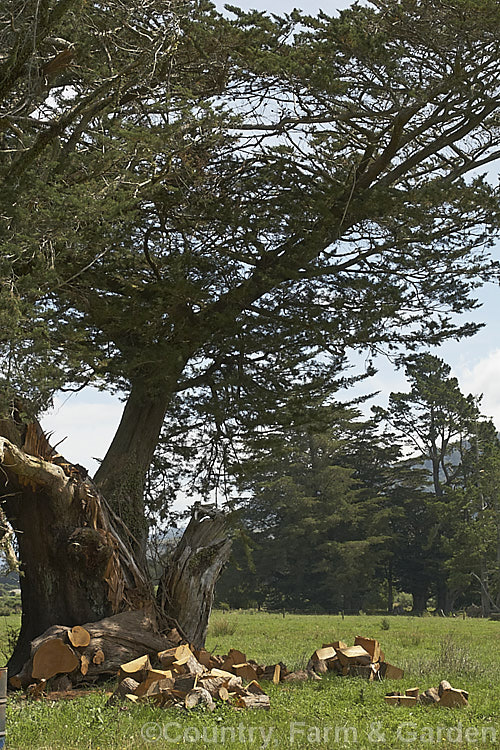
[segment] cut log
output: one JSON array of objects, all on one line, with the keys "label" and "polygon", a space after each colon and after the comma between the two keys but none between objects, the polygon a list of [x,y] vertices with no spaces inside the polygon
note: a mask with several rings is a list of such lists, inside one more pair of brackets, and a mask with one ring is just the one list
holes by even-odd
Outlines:
[{"label": "cut log", "polygon": [[187,709],[192,709],[201,705],[207,708],[211,711],[214,711],[215,705],[211,695],[207,690],[201,687],[195,687],[186,695],[184,703]]},{"label": "cut log", "polygon": [[386,695],[384,698],[385,702],[390,705],[399,705],[400,695],[391,694],[390,695]]},{"label": "cut log", "polygon": [[437,705],[444,707],[453,708],[460,707],[464,707],[468,705],[468,701],[464,696],[461,690],[452,688],[443,690]]},{"label": "cut log", "polygon": [[89,645],[91,639],[90,634],[84,627],[76,625],[68,633],[68,637],[70,642],[72,646],[76,648],[81,647],[85,647]]},{"label": "cut log", "polygon": [[48,679],[58,674],[70,673],[77,669],[80,664],[80,657],[66,644],[59,638],[53,638],[41,644],[35,653],[33,659],[32,677],[36,679]]},{"label": "cut log", "polygon": [[280,664],[276,664],[275,666],[272,680],[274,684],[278,684],[280,682],[281,676],[281,668]]},{"label": "cut log", "polygon": [[179,693],[186,694],[188,693],[196,687],[198,682],[198,675],[194,674],[187,674],[176,677],[174,683],[174,690],[178,691]]},{"label": "cut log", "polygon": [[410,696],[417,698],[419,697],[419,688],[417,687],[413,688],[410,688],[405,690],[405,695]]},{"label": "cut log", "polygon": [[215,660],[212,657],[211,653],[206,650],[207,649],[202,648],[194,651],[194,655],[198,662],[208,669],[212,669],[212,666],[216,666]]},{"label": "cut log", "polygon": [[223,686],[219,688],[218,692],[218,696],[220,700],[224,702],[228,701],[230,696],[228,691],[226,687]]},{"label": "cut log", "polygon": [[119,675],[120,680],[130,677],[142,683],[146,679],[147,675],[151,670],[151,663],[148,655],[144,655],[129,662],[125,663],[120,666]]},{"label": "cut log", "polygon": [[255,680],[254,680],[245,687],[246,691],[251,693],[253,694],[257,694],[261,695],[266,694],[259,683]]},{"label": "cut log", "polygon": [[242,652],[235,649],[230,649],[229,653],[225,657],[221,668],[225,670],[230,671],[233,665],[238,664],[246,663],[247,661],[246,655]]},{"label": "cut log", "polygon": [[442,680],[439,684],[438,689],[438,693],[440,698],[441,696],[445,690],[451,690],[452,688],[451,684],[446,680]]},{"label": "cut log", "polygon": [[311,659],[314,661],[325,661],[332,658],[336,657],[336,649],[332,646],[326,646],[318,649],[312,654]]},{"label": "cut log", "polygon": [[170,687],[174,687],[174,681],[171,670],[150,670],[144,680],[135,691],[135,695],[141,696],[146,695],[150,686],[157,682],[162,682],[168,680]]},{"label": "cut log", "polygon": [[338,649],[344,649],[348,647],[348,645],[344,642],[340,640],[336,641],[322,644],[322,648],[327,648],[332,647],[335,651]]},{"label": "cut log", "polygon": [[381,651],[379,642],[375,639],[362,637],[363,636],[356,636],[354,644],[362,647],[370,654],[372,662],[378,662],[380,659]]},{"label": "cut log", "polygon": [[385,679],[401,679],[404,675],[404,670],[401,669],[392,665],[387,662],[382,662],[379,671],[381,676]]},{"label": "cut log", "polygon": [[237,705],[238,707],[250,709],[262,709],[269,710],[270,706],[270,700],[268,695],[254,694],[247,695],[243,695],[238,698]]},{"label": "cut log", "polygon": [[213,696],[217,696],[219,691],[222,687],[227,688],[227,680],[222,677],[213,676],[207,673],[207,674],[200,676],[198,680],[197,686],[205,688]]},{"label": "cut log", "polygon": [[353,664],[360,665],[369,665],[371,661],[370,655],[363,647],[358,645],[359,646],[354,646],[343,649],[337,649],[336,653],[343,667],[348,667]]},{"label": "cut log", "polygon": [[419,700],[422,704],[427,705],[437,703],[439,700],[439,696],[438,689],[434,687],[425,690],[424,693],[419,696]]},{"label": "cut log", "polygon": [[414,706],[416,705],[418,700],[417,698],[418,697],[405,695],[400,697],[400,705],[410,706]]},{"label": "cut log", "polygon": [[241,663],[233,665],[232,670],[235,675],[240,677],[244,680],[248,682],[252,681],[257,680],[257,674],[253,666],[247,663]]}]

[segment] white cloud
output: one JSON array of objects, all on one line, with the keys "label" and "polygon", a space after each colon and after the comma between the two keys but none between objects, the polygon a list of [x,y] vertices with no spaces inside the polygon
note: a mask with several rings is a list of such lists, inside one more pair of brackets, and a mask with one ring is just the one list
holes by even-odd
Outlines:
[{"label": "white cloud", "polygon": [[457,367],[455,372],[463,392],[478,395],[483,394],[481,405],[481,410],[487,417],[492,418],[497,428],[500,429],[500,349],[496,349],[478,361],[471,367]]},{"label": "white cloud", "polygon": [[65,438],[58,449],[70,462],[82,464],[88,469],[90,474],[94,474],[99,464],[94,458],[102,459],[107,451],[120,420],[124,404],[115,396],[100,392],[92,388],[87,389],[70,397],[64,396],[55,398],[53,409],[44,416],[41,421],[44,432],[52,432],[51,443],[54,444]]}]

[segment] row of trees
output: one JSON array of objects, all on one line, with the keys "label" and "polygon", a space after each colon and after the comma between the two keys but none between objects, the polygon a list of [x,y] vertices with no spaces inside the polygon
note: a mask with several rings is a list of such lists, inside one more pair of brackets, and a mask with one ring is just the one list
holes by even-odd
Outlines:
[{"label": "row of trees", "polygon": [[406,393],[391,393],[388,409],[374,408],[374,419],[363,420],[358,410],[324,405],[297,413],[289,421],[261,431],[245,444],[249,455],[240,468],[240,488],[245,493],[241,511],[243,532],[236,546],[232,564],[223,575],[218,588],[218,598],[234,606],[259,605],[329,611],[392,608],[394,590],[411,592],[414,612],[423,612],[432,595],[437,609],[445,612],[473,603],[480,604],[484,614],[500,607],[500,443],[492,423],[481,417],[476,399],[462,394],[446,363],[434,356],[425,353],[408,359],[405,372],[412,388]]},{"label": "row of trees", "polygon": [[[321,394],[344,378],[348,350],[427,346],[476,330],[455,316],[474,307],[473,289],[497,271],[486,254],[499,225],[497,192],[483,174],[499,152],[500,8],[495,0],[374,0],[368,7],[355,5],[336,16],[311,17],[295,11],[282,17],[233,9],[229,18],[205,0],[13,0],[0,7],[0,334],[1,390],[0,451],[4,541],[15,533],[22,566],[23,625],[11,666],[19,668],[29,652],[29,641],[50,625],[95,620],[120,609],[152,603],[153,591],[145,571],[147,475],[162,433],[169,446],[177,446],[179,430],[208,431],[212,446],[230,446],[235,428],[248,432],[261,423],[265,407],[278,414],[291,392]],[[124,394],[124,415],[92,484],[76,466],[69,477],[39,461],[36,475],[22,476],[31,466],[27,422],[49,403],[55,390],[79,389],[89,383]],[[157,607],[192,631],[199,613],[183,613],[166,580]],[[209,485],[219,460],[216,447],[208,457]],[[109,560],[114,559],[116,576],[109,576]],[[97,523],[92,504],[100,506],[99,529]],[[183,457],[197,447],[188,440]]]}]

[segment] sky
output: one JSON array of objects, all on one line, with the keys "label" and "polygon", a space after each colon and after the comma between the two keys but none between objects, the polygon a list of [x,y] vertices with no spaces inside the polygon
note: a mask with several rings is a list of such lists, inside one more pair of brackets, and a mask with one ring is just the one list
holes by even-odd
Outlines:
[{"label": "sky", "polygon": [[[484,327],[473,337],[459,341],[450,341],[438,348],[434,348],[431,352],[447,361],[458,380],[463,393],[483,394],[482,412],[493,420],[500,431],[500,336],[498,325],[500,314],[500,291],[497,285],[488,284],[477,292],[482,308],[462,318],[483,323]],[[80,393],[55,397],[54,407],[42,420],[44,429],[53,433],[51,439],[53,443],[63,440],[58,450],[71,461],[82,464],[94,473],[98,465],[95,459],[103,458],[119,422],[123,406],[118,397],[100,392],[93,388],[88,388]],[[407,390],[407,386],[403,374],[384,358],[377,360],[378,373],[358,387],[355,395],[380,391],[375,401],[381,405],[386,405],[390,391]],[[351,4],[349,0],[336,0],[332,2],[313,2],[309,0],[292,4],[283,0],[240,0],[233,3],[247,9],[265,10],[278,13],[289,12],[296,6],[312,14],[321,9],[330,14]],[[494,249],[494,255],[500,259],[500,246]],[[222,9],[223,3],[217,3],[217,7]],[[358,357],[356,364],[363,366]]]}]

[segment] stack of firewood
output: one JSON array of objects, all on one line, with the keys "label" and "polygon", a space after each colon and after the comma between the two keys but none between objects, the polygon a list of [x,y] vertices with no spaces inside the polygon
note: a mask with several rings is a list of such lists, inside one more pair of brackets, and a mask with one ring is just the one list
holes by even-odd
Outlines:
[{"label": "stack of firewood", "polygon": [[362,677],[370,681],[383,679],[401,679],[404,673],[402,669],[394,666],[385,660],[385,655],[376,639],[356,636],[353,646],[349,646],[341,640],[328,644],[323,644],[322,648],[315,651],[311,657],[307,666],[307,670],[313,670],[318,676],[332,670],[340,675]]},{"label": "stack of firewood", "polygon": [[159,668],[153,667],[147,655],[122,665],[119,674],[119,684],[109,700],[111,704],[122,698],[133,702],[150,701],[161,707],[171,707],[175,705],[184,705],[187,709],[201,705],[213,711],[216,701],[222,701],[239,708],[261,708],[268,709],[270,705],[269,697],[262,688],[257,678],[258,674],[265,678],[272,673],[275,682],[279,681],[280,665],[262,667],[253,661],[247,661],[245,654],[232,648],[227,656],[222,657],[213,655],[204,649],[195,650],[185,643],[158,653]]}]

